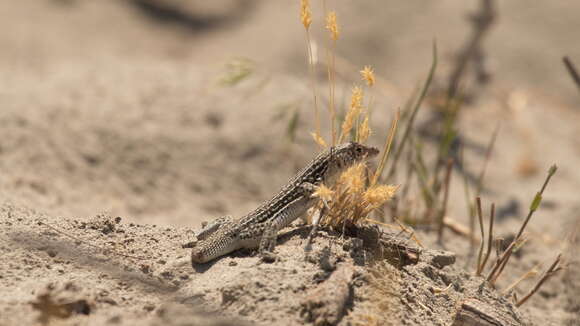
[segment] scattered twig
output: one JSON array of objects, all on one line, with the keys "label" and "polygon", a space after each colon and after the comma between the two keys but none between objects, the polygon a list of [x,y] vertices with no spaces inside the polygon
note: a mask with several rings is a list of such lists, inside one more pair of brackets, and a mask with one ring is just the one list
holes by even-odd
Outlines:
[{"label": "scattered twig", "polygon": [[452,287],[453,283],[450,283],[447,287],[443,288],[432,287],[432,290],[435,295],[439,295],[447,293],[451,287]]},{"label": "scattered twig", "polygon": [[446,215],[443,219],[443,221],[444,225],[456,234],[467,238],[472,242],[476,240],[469,228],[461,224],[450,217]]},{"label": "scattered twig", "polygon": [[416,238],[415,232],[413,229],[409,230],[409,227],[407,227],[396,218],[394,218],[395,221],[401,229],[404,232],[409,234],[411,239],[412,239],[416,242],[419,247],[424,248],[423,244],[421,243],[417,237]]},{"label": "scattered twig", "polygon": [[538,264],[528,271],[523,275],[515,281],[504,290],[502,291],[502,295],[507,295],[520,283],[524,280],[530,278],[534,277],[538,274],[538,270],[539,264]]},{"label": "scattered twig", "polygon": [[536,285],[531,289],[529,293],[522,298],[516,303],[516,307],[520,307],[523,304],[532,296],[537,292],[544,282],[553,276],[558,272],[564,268],[560,266],[561,254],[559,254],[553,263],[544,274],[540,279]]},{"label": "scattered twig", "polygon": [[577,87],[580,92],[580,76],[577,69],[576,68],[572,61],[566,56],[563,57],[563,62],[569,73],[573,81]]}]

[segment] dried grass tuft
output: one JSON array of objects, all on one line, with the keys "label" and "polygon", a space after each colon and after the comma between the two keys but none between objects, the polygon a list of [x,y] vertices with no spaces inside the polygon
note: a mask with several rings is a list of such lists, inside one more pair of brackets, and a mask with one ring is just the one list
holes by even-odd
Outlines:
[{"label": "dried grass tuft", "polygon": [[369,186],[367,168],[364,163],[359,163],[351,167],[341,174],[335,184],[330,188],[324,184],[317,188],[317,192],[318,196],[324,199],[328,206],[324,216],[321,221],[321,225],[327,225],[334,228],[341,228],[347,225],[351,226],[358,225],[362,222],[368,221],[368,217],[370,213],[378,209],[394,196],[399,186],[379,184]]}]

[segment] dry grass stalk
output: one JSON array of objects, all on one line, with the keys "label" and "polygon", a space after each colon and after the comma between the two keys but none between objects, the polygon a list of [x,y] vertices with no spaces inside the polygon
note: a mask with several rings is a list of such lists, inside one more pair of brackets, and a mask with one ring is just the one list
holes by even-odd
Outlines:
[{"label": "dry grass stalk", "polygon": [[495,128],[489,143],[488,144],[485,155],[484,162],[482,169],[477,179],[476,188],[476,196],[480,195],[483,187],[483,183],[487,169],[488,164],[490,160],[497,137],[500,128],[500,124],[498,123]]},{"label": "dry grass stalk", "polygon": [[444,188],[444,194],[442,208],[438,218],[438,243],[442,243],[444,224],[444,218],[447,212],[447,207],[450,187],[450,183],[453,166],[454,160],[450,158],[447,163]]},{"label": "dry grass stalk", "polygon": [[547,186],[551,178],[557,170],[557,165],[552,165],[549,170],[547,177],[540,191],[536,195],[533,200],[528,214],[517,235],[514,241],[515,241],[521,237],[523,233],[525,228],[530,220],[533,214],[539,206],[541,202],[543,193]]},{"label": "dry grass stalk", "polygon": [[479,272],[479,276],[483,271],[484,270],[490,255],[491,254],[493,238],[493,230],[495,215],[495,204],[493,203],[491,204],[490,217],[490,221],[488,235],[488,244],[487,249],[480,267],[479,268]]},{"label": "dry grass stalk", "polygon": [[508,247],[503,253],[496,261],[496,262],[486,278],[487,281],[489,282],[494,279],[497,279],[497,276],[499,276],[498,272],[503,264],[508,260],[512,253],[515,246],[516,246],[516,242],[512,241]]},{"label": "dry grass stalk", "polygon": [[542,196],[552,176],[557,172],[557,165],[552,165],[549,170],[548,174],[540,191],[537,192],[530,206],[529,212],[518,233],[507,249],[504,252],[492,270],[486,278],[493,286],[503,271],[509,260],[513,251],[522,246],[527,241],[522,236],[525,229],[533,214],[538,208],[541,203]]},{"label": "dry grass stalk", "polygon": [[[366,110],[362,110],[361,114],[359,116],[357,124],[356,135],[356,141],[360,142],[361,137],[366,140],[370,134],[370,130],[368,126],[368,117],[372,107],[373,100],[373,96],[372,92],[367,105]],[[375,77],[373,69],[369,66],[364,66],[363,70],[360,70],[359,72],[361,76],[361,80],[364,81],[369,89],[372,88],[375,83]],[[365,121],[365,117],[367,118],[366,125],[364,125]],[[361,130],[362,127],[366,127],[366,130]],[[363,132],[362,137],[359,133]],[[360,120],[364,120],[361,122]],[[364,134],[366,131],[366,135]]]},{"label": "dry grass stalk", "polygon": [[483,255],[484,246],[485,242],[485,238],[483,222],[481,203],[481,199],[480,197],[476,197],[476,203],[477,215],[481,232],[480,246],[479,248],[477,261],[476,270],[476,275],[480,276],[481,272],[480,268]]},{"label": "dry grass stalk", "polygon": [[[475,217],[474,210],[469,183],[468,177],[465,172],[463,175],[464,196],[467,208],[467,215],[469,218],[469,223],[467,233],[470,239],[469,246],[469,257],[473,257],[475,252],[475,245],[477,240],[475,236]],[[466,166],[464,151],[465,153],[465,147],[463,145],[460,147],[459,158],[460,166],[464,171]],[[469,261],[466,263],[469,264]]]},{"label": "dry grass stalk", "polygon": [[404,225],[399,219],[395,217],[394,220],[398,225],[401,229],[403,231],[409,234],[410,234],[410,238],[414,240],[421,248],[424,248],[423,244],[419,240],[416,236],[415,231],[411,228]]},{"label": "dry grass stalk", "polygon": [[[339,28],[337,20],[337,16],[335,12],[331,10],[326,16],[326,28],[330,33],[330,38],[332,41],[332,45],[330,48],[330,52],[327,51],[328,70],[329,90],[329,102],[330,100],[329,109],[331,122],[332,142],[333,146],[337,143],[337,134],[335,124],[336,117],[335,98],[335,85],[336,81],[335,58],[336,41],[338,40],[339,34]],[[324,2],[325,12],[326,14],[326,2]]]},{"label": "dry grass stalk", "polygon": [[390,130],[387,138],[386,139],[383,151],[379,165],[376,170],[371,180],[371,185],[376,184],[381,176],[386,165],[386,162],[389,155],[397,128],[400,116],[400,112],[398,109],[391,124]]},{"label": "dry grass stalk", "polygon": [[543,284],[547,280],[552,277],[558,272],[564,268],[560,264],[561,258],[561,254],[559,254],[553,263],[544,274],[540,279],[536,285],[530,290],[530,292],[517,302],[515,306],[519,307],[525,303],[528,299],[536,293]]},{"label": "dry grass stalk", "polygon": [[397,224],[397,226],[395,226],[391,224],[385,223],[368,218],[365,218],[364,221],[367,222],[383,226],[392,229],[397,229],[409,235],[409,238],[413,240],[419,247],[424,248],[424,247],[421,241],[416,237],[416,233],[415,232],[412,228],[406,226],[402,223],[401,223],[399,219],[395,217],[394,219]]},{"label": "dry grass stalk", "polygon": [[396,171],[397,163],[402,153],[406,143],[409,138],[410,132],[412,128],[415,118],[419,109],[432,81],[437,65],[437,48],[434,42],[433,49],[433,58],[431,67],[428,76],[414,105],[411,111],[410,116],[404,131],[403,135],[400,140],[396,150],[394,158],[388,173],[387,174],[387,179],[390,179]]},{"label": "dry grass stalk", "polygon": [[508,295],[518,284],[527,279],[534,277],[538,274],[538,269],[539,265],[536,265],[515,281],[505,289],[502,291],[502,295]]},{"label": "dry grass stalk", "polygon": [[563,59],[564,64],[570,75],[573,81],[577,87],[580,92],[580,76],[575,66],[570,59],[566,56],[564,56]]},{"label": "dry grass stalk", "polygon": [[323,148],[327,146],[321,135],[320,118],[319,114],[318,99],[315,66],[310,35],[310,26],[312,22],[312,15],[310,7],[309,0],[301,0],[300,18],[306,32],[307,47],[308,53],[310,77],[314,103],[315,132],[312,135],[315,141]]},{"label": "dry grass stalk", "polygon": [[[505,260],[502,263],[500,267],[495,276],[491,279],[491,284],[494,285],[506,266],[508,262],[511,257],[510,253]],[[514,252],[518,251],[521,247],[523,247],[528,240],[527,238],[522,238],[517,242],[516,242],[512,250]]]}]

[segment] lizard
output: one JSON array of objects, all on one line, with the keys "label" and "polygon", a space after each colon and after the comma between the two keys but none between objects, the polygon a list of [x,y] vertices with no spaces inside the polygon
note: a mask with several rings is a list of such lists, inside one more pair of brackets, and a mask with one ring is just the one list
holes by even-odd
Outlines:
[{"label": "lizard", "polygon": [[299,172],[277,193],[254,210],[236,221],[230,216],[220,217],[203,226],[196,236],[197,240],[194,244],[191,254],[192,265],[206,263],[220,257],[242,248],[252,249],[259,248],[260,253],[264,255],[272,251],[276,243],[278,231],[285,227],[293,221],[301,216],[316,203],[316,198],[312,196],[320,184],[329,182],[340,173],[356,163],[375,156],[380,152],[377,148],[354,142],[349,142],[333,146],[322,152]]}]

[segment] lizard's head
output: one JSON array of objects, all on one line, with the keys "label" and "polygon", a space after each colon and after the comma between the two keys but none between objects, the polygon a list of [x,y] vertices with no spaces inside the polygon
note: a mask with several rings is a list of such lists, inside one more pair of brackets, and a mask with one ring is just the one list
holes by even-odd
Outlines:
[{"label": "lizard's head", "polygon": [[376,148],[371,146],[367,146],[356,142],[349,142],[347,143],[341,144],[331,148],[331,154],[335,163],[334,167],[338,170],[342,170],[347,168],[365,159],[375,157],[380,151]]},{"label": "lizard's head", "polygon": [[365,159],[375,157],[380,151],[376,148],[371,146],[367,146],[356,142],[349,142],[342,144],[338,145],[333,148],[333,153],[332,154],[342,167],[347,167],[352,165]]},{"label": "lizard's head", "polygon": [[197,242],[197,244],[192,248],[191,257],[192,264],[203,264],[240,248],[240,245],[237,243],[235,238],[227,235],[224,230],[228,228],[227,226],[222,228],[222,230],[218,230],[213,233],[206,239]]}]

